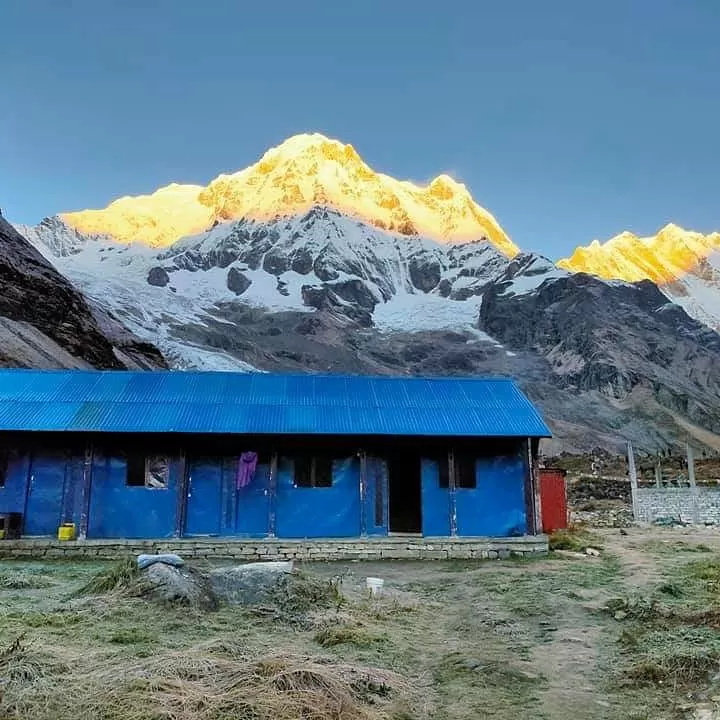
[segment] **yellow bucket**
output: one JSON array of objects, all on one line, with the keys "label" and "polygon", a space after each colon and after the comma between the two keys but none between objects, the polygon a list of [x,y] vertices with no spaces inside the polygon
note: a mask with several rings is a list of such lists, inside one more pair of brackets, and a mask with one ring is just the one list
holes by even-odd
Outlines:
[{"label": "yellow bucket", "polygon": [[57,537],[59,541],[71,541],[75,539],[75,523],[63,523],[58,529]]}]

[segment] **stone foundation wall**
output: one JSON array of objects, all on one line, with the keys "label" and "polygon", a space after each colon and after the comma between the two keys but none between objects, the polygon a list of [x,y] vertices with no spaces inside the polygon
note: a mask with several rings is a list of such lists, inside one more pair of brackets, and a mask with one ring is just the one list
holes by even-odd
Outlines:
[{"label": "stone foundation wall", "polygon": [[720,488],[714,487],[699,486],[693,491],[691,487],[669,488],[638,488],[637,495],[638,521],[650,522],[660,517],[671,517],[678,518],[687,523],[710,524],[720,524]]},{"label": "stone foundation wall", "polygon": [[490,559],[530,556],[545,553],[549,550],[547,536],[525,536],[514,538],[386,538],[338,540],[334,539],[292,540],[268,539],[254,540],[193,539],[165,540],[92,540],[65,542],[49,539],[0,540],[0,558],[8,559],[17,558],[42,559],[51,558],[112,560],[135,556],[142,553],[174,552],[185,558],[240,561],[296,559],[302,561],[365,560],[393,559],[398,560]]}]

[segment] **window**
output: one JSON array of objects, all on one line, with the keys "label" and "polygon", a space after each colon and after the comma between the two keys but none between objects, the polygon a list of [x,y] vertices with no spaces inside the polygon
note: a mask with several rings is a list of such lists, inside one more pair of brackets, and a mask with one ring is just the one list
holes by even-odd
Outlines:
[{"label": "window", "polygon": [[0,449],[0,488],[3,488],[5,485],[8,469],[9,454],[7,450],[3,449]]},{"label": "window", "polygon": [[170,462],[168,456],[156,455],[150,456],[130,455],[127,460],[127,468],[126,485],[133,487],[144,487],[150,489],[168,489],[169,469]]},{"label": "window", "polygon": [[442,489],[449,489],[449,459],[447,454],[442,454],[433,459],[437,463],[438,469],[438,475],[439,487]]},{"label": "window", "polygon": [[300,456],[295,458],[294,465],[295,465],[294,478],[296,487],[314,488],[323,487],[327,488],[332,486],[332,458],[325,456]]},{"label": "window", "polygon": [[456,488],[465,489],[473,489],[477,487],[476,460],[475,456],[461,453],[456,453],[454,458],[455,460],[455,484]]}]

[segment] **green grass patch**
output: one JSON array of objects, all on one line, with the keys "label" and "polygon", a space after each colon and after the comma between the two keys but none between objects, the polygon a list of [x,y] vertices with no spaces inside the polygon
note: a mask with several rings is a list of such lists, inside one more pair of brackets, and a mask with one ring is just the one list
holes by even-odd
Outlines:
[{"label": "green grass patch", "polygon": [[624,644],[632,650],[632,660],[627,670],[627,675],[630,680],[643,683],[671,683],[675,686],[701,684],[707,681],[710,673],[716,671],[720,662],[720,633],[711,627],[682,627],[653,630],[636,637],[623,637]]},{"label": "green grass patch", "polygon": [[341,625],[333,625],[325,627],[315,633],[314,640],[323,647],[328,648],[343,645],[349,645],[357,648],[366,649],[375,648],[386,643],[387,638],[381,635],[376,634],[363,627],[356,625],[345,624]]},{"label": "green grass patch", "polygon": [[15,590],[42,589],[52,586],[53,582],[46,576],[38,573],[26,572],[0,571],[0,589],[5,590]]},{"label": "green grass patch", "polygon": [[713,549],[703,543],[694,543],[676,540],[654,540],[646,542],[641,546],[644,551],[663,556],[670,556],[680,554],[695,554],[712,553]]},{"label": "green grass patch", "polygon": [[108,639],[109,643],[121,645],[132,645],[156,642],[156,636],[148,632],[144,629],[135,627],[128,627],[119,629],[112,633]]}]

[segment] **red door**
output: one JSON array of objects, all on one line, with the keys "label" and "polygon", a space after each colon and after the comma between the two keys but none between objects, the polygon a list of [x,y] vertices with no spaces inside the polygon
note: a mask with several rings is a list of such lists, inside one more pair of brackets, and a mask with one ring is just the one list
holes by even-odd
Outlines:
[{"label": "red door", "polygon": [[567,500],[565,478],[566,473],[563,469],[543,468],[540,472],[541,508],[543,532],[548,533],[558,529],[566,528],[568,524]]}]

